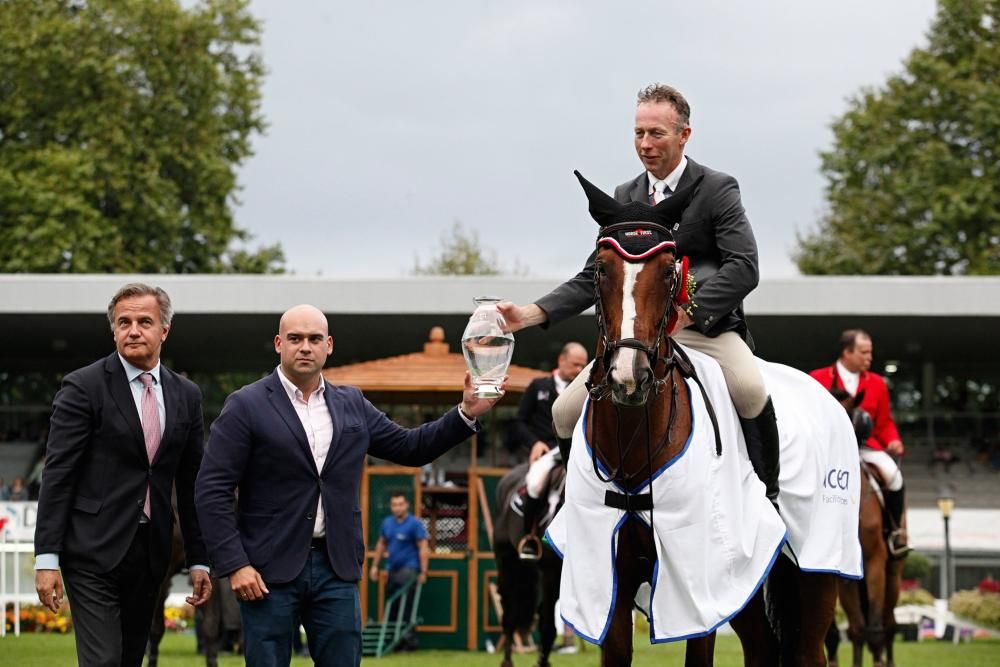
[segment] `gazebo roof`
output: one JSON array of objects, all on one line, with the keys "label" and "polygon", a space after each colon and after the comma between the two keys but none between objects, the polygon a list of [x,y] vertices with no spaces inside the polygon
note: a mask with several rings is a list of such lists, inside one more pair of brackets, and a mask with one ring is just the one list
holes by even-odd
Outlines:
[{"label": "gazebo roof", "polygon": [[[429,341],[423,344],[423,351],[337,367],[324,369],[324,376],[330,383],[357,386],[363,391],[368,399],[377,403],[402,403],[441,404],[460,401],[466,364],[462,354],[451,352],[442,327],[435,327],[430,330]],[[501,404],[515,404],[533,379],[547,375],[546,371],[510,364],[506,392]]]}]

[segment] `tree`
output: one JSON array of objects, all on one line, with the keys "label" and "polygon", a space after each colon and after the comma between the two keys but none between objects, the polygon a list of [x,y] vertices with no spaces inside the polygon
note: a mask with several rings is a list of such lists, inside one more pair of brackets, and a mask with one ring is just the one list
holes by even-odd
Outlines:
[{"label": "tree", "polygon": [[833,124],[834,148],[821,154],[829,209],[814,232],[799,236],[794,258],[803,274],[879,274],[902,275],[955,274],[1000,274],[1000,128],[1000,3],[996,0],[941,0],[924,49],[914,49],[906,60],[903,74],[891,77],[881,89],[867,89],[849,102],[849,110]]},{"label": "tree", "polygon": [[3,0],[0,4],[0,272],[161,272],[280,271],[284,258],[278,245],[253,253],[244,247],[250,236],[235,225],[232,208],[237,188],[236,169],[251,153],[250,138],[265,127],[260,111],[260,84],[265,71],[259,54],[260,27],[247,8],[247,0],[206,0],[188,10],[174,0]]},{"label": "tree", "polygon": [[424,266],[417,259],[413,272],[417,275],[499,275],[507,273],[520,274],[526,272],[525,268],[516,263],[512,270],[504,270],[499,263],[495,252],[481,247],[478,234],[474,229],[467,233],[461,223],[456,221],[449,232],[442,233],[440,244],[441,251]]}]

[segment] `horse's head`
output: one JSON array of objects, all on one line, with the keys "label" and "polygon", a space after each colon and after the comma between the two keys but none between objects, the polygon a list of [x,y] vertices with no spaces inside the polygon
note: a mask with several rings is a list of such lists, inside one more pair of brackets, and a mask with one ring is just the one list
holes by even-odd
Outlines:
[{"label": "horse's head", "polygon": [[620,405],[633,406],[644,405],[654,381],[657,362],[667,353],[667,325],[678,283],[674,260],[677,250],[672,240],[661,240],[644,253],[631,253],[617,241],[617,237],[659,236],[669,239],[670,233],[656,225],[626,223],[605,228],[598,240],[595,261],[595,293],[601,331],[598,353],[602,356],[604,372],[609,381],[613,400]]},{"label": "horse's head", "polygon": [[675,263],[677,251],[671,232],[701,179],[654,206],[639,202],[619,203],[588,182],[577,172],[589,200],[591,216],[602,226],[596,243],[594,286],[599,329],[598,360],[592,371],[591,385],[610,390],[614,402],[627,406],[645,405],[650,390],[657,380],[657,365],[666,359],[669,352],[668,329],[681,282]]},{"label": "horse's head", "polygon": [[847,412],[852,422],[859,446],[863,445],[871,435],[874,428],[873,419],[867,411],[860,407],[865,393],[863,389],[853,396],[843,388],[832,388],[831,393]]}]

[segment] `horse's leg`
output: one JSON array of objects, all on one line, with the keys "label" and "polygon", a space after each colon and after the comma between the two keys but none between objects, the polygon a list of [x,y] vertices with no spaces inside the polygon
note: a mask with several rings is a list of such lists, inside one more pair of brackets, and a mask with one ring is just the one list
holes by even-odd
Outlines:
[{"label": "horse's leg", "polygon": [[[844,580],[840,582],[840,601],[848,621],[847,635],[853,650],[852,667],[861,667],[864,643],[865,622],[860,595],[864,581]],[[865,568],[869,565],[866,561]]]},{"label": "horse's leg", "polygon": [[502,606],[501,621],[502,631],[503,657],[499,667],[513,667],[512,656],[516,624],[516,597],[512,590],[514,583],[510,580],[517,575],[509,570],[520,565],[509,558],[506,552],[497,552],[498,576],[498,587]]},{"label": "horse's leg", "polygon": [[886,595],[884,605],[884,616],[883,625],[885,633],[884,643],[886,655],[886,667],[894,667],[893,646],[897,627],[894,612],[895,607],[898,601],[900,585],[904,560],[890,560],[887,565],[886,574]]},{"label": "horse's leg", "polygon": [[656,556],[650,528],[637,519],[631,518],[624,522],[618,534],[618,546],[616,559],[614,565],[618,582],[616,599],[609,628],[601,648],[602,667],[628,667],[632,664],[633,644],[633,632],[632,611],[636,593],[641,583],[649,580],[652,570],[652,563]]},{"label": "horse's leg", "polygon": [[829,573],[799,572],[799,603],[798,608],[801,619],[800,629],[796,654],[797,662],[805,667],[824,667],[828,664],[825,652],[825,642],[827,634],[834,621],[838,590],[838,576]]},{"label": "horse's leg", "polygon": [[686,644],[685,659],[685,667],[712,667],[714,663],[714,652],[716,633],[713,632],[703,637],[687,640]]},{"label": "horse's leg", "polygon": [[838,663],[838,651],[840,640],[840,632],[835,619],[828,629],[825,640],[827,656],[827,662],[829,667],[837,667]]},{"label": "horse's leg", "polygon": [[560,563],[551,561],[558,558],[546,546],[540,565],[541,600],[539,608],[539,630],[540,640],[537,667],[549,667],[549,658],[557,633],[555,621],[555,607],[558,599],[561,569]]},{"label": "horse's leg", "polygon": [[165,633],[165,601],[169,593],[171,583],[172,573],[168,572],[161,585],[158,597],[158,601],[152,619],[149,638],[147,646],[147,663],[148,667],[156,667],[158,659],[159,646]]},{"label": "horse's leg", "polygon": [[886,562],[882,559],[888,555],[884,547],[879,554],[870,559],[873,567],[865,572],[865,583],[868,599],[865,638],[872,654],[874,667],[882,667],[884,658],[883,653],[885,639],[884,616],[885,608]]},{"label": "horse's leg", "polygon": [[779,663],[779,647],[777,638],[767,618],[763,588],[760,588],[747,604],[730,622],[741,643],[745,667],[770,667]]}]

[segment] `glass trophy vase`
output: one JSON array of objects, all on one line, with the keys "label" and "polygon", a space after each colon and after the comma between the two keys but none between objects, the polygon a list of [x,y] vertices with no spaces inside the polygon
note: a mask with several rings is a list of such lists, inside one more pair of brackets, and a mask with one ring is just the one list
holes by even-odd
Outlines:
[{"label": "glass trophy vase", "polygon": [[474,301],[476,308],[469,320],[462,337],[462,347],[465,360],[472,377],[476,396],[480,398],[495,398],[502,395],[501,387],[512,357],[514,346],[514,336],[496,306],[502,299],[491,297],[476,297]]}]

